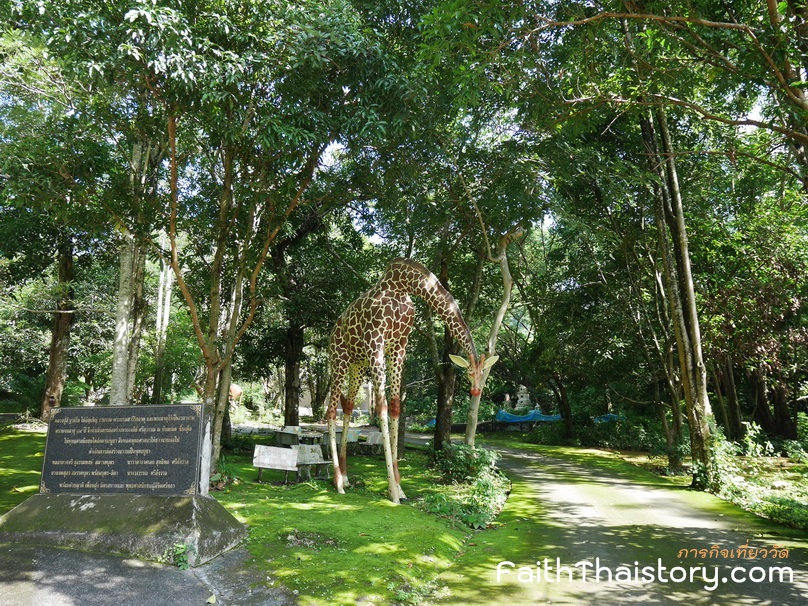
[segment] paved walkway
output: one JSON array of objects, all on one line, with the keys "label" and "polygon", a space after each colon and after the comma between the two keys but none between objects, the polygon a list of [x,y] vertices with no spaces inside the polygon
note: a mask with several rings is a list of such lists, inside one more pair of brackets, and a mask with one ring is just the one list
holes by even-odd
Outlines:
[{"label": "paved walkway", "polygon": [[[641,471],[629,478],[620,473],[619,466],[601,466],[522,451],[504,451],[501,465],[513,480],[513,491],[500,520],[504,526],[473,540],[455,566],[441,577],[452,593],[440,604],[509,604],[596,604],[600,606],[649,604],[801,606],[808,603],[808,542],[805,534],[769,525],[708,494],[668,487],[649,472],[645,482]],[[748,541],[753,546],[789,545],[789,559],[767,560],[745,560],[715,557],[677,557],[680,549],[734,548]],[[787,566],[793,570],[793,579],[780,582],[776,567]]]},{"label": "paved walkway", "polygon": [[231,551],[201,567],[184,571],[174,567],[124,557],[37,546],[0,544],[0,606],[205,606],[214,595],[219,606],[284,606],[295,603],[290,596],[278,590],[265,589],[264,578],[254,577],[259,573],[244,563],[250,555],[242,548]]}]

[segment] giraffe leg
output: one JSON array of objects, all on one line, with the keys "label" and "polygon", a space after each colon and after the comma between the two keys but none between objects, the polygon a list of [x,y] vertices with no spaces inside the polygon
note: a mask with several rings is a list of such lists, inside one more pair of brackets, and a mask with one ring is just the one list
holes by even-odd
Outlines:
[{"label": "giraffe leg", "polygon": [[348,433],[351,417],[354,407],[356,396],[361,384],[361,369],[352,366],[349,370],[349,387],[347,397],[341,397],[341,405],[343,413],[343,428],[341,437],[339,455],[338,460],[343,477],[344,487],[348,487],[350,485],[347,472],[347,453]]},{"label": "giraffe leg", "polygon": [[336,489],[339,494],[344,494],[344,478],[342,474],[338,458],[336,436],[336,405],[329,406],[327,415],[329,438],[329,444],[333,467],[333,481]]},{"label": "giraffe leg", "polygon": [[340,442],[338,459],[341,472],[343,476],[344,486],[349,487],[350,485],[347,472],[347,444],[349,423],[353,408],[353,402],[347,398],[341,396],[341,402],[343,413],[343,424],[341,438]]},{"label": "giraffe leg", "polygon": [[390,434],[391,452],[393,471],[400,501],[408,500],[400,484],[400,473],[398,467],[398,439],[400,412],[400,400],[399,396],[395,395],[391,397],[390,407],[390,417],[391,421]]},{"label": "giraffe leg", "polygon": [[342,396],[341,391],[344,382],[346,370],[343,366],[338,366],[332,372],[331,391],[326,415],[328,427],[330,452],[333,466],[333,479],[335,488],[339,494],[344,494],[345,481],[338,458],[336,438],[336,408],[339,401]]},{"label": "giraffe leg", "polygon": [[405,335],[394,350],[387,356],[388,364],[388,374],[391,383],[390,390],[391,396],[389,408],[389,413],[391,421],[390,437],[394,471],[400,500],[407,500],[400,483],[400,474],[398,466],[400,411],[400,395],[403,365],[406,349],[407,338]]},{"label": "giraffe leg", "polygon": [[378,352],[380,353],[374,356],[371,370],[377,399],[380,425],[382,436],[383,447],[388,477],[388,493],[392,502],[396,504],[400,503],[399,489],[396,474],[391,446],[389,425],[388,422],[388,408],[385,393],[385,366],[383,358],[383,352]]}]

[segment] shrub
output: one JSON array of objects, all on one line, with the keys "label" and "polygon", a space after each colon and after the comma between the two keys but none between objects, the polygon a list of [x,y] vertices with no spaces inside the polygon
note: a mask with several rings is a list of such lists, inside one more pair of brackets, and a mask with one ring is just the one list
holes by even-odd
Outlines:
[{"label": "shrub", "polygon": [[801,412],[797,416],[797,431],[798,441],[801,443],[803,450],[808,451],[808,414]]},{"label": "shrub", "polygon": [[[760,438],[760,428],[753,424],[750,427],[751,438],[738,445],[728,441],[720,430],[714,430],[711,442],[711,463],[713,467],[712,483],[708,488],[720,497],[732,502],[747,510],[784,524],[804,529],[808,527],[808,509],[806,505],[808,493],[802,483],[793,480],[787,481],[783,487],[773,488],[772,481],[777,479],[780,473],[772,475],[769,463],[772,459],[766,455],[770,445]],[[800,457],[805,454],[797,441],[783,442],[785,448],[793,446]],[[747,452],[746,457],[739,457],[743,449]]]},{"label": "shrub", "polygon": [[509,481],[496,467],[498,455],[495,451],[482,448],[473,448],[464,444],[445,444],[442,450],[433,453],[431,465],[438,470],[445,482],[454,484],[454,491],[426,495],[421,506],[427,511],[462,523],[472,528],[484,528],[494,519],[504,505],[509,489]]},{"label": "shrub", "polygon": [[563,422],[543,422],[537,424],[532,431],[528,434],[526,438],[528,442],[537,444],[550,445],[579,446],[581,445],[580,439],[576,435],[577,432],[574,431],[573,437],[566,436],[565,429]]},{"label": "shrub", "polygon": [[739,489],[740,485],[738,481],[741,471],[738,466],[736,458],[740,451],[740,447],[735,443],[728,440],[720,429],[713,427],[710,446],[711,452],[710,460],[713,467],[712,482],[708,489],[715,494],[727,499],[732,500],[735,491]]},{"label": "shrub", "polygon": [[596,447],[659,453],[667,453],[667,446],[661,424],[658,420],[641,417],[621,418],[616,421],[603,423],[593,423],[589,416],[580,417],[576,415],[573,418],[573,437],[566,436],[563,422],[539,423],[528,437],[528,441],[539,444]]},{"label": "shrub", "polygon": [[759,425],[753,422],[744,422],[746,429],[742,441],[743,453],[747,456],[751,457],[772,456],[775,449],[771,442],[769,441]]},{"label": "shrub", "polygon": [[497,452],[489,449],[472,447],[465,444],[445,444],[441,450],[433,451],[431,465],[438,470],[447,482],[454,482],[461,483],[474,481],[486,473],[496,470],[496,462],[499,456]]},{"label": "shrub", "polygon": [[782,449],[788,458],[797,463],[808,463],[808,452],[803,448],[803,444],[799,441],[793,440],[784,440],[781,444]]}]

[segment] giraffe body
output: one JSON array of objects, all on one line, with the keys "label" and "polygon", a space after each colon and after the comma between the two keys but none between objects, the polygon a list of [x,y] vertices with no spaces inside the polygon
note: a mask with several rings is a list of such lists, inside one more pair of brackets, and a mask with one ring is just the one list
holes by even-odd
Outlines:
[{"label": "giraffe body", "polygon": [[[341,493],[348,484],[346,459],[348,427],[356,396],[363,377],[369,375],[373,383],[380,422],[391,500],[396,503],[405,498],[401,489],[397,461],[401,379],[408,338],[414,323],[414,308],[410,294],[422,298],[441,318],[469,356],[468,361],[458,357],[458,362],[468,369],[473,392],[478,389],[482,369],[496,362],[495,355],[485,362],[485,355],[478,359],[471,334],[453,297],[423,265],[409,259],[395,259],[377,284],[354,301],[337,320],[329,342],[331,369],[331,388],[327,416],[336,489]],[[339,403],[343,411],[343,430],[339,453],[336,447],[336,408]],[[385,392],[388,377],[390,382],[390,400],[389,411]],[[347,396],[342,393],[347,379],[348,385]]]}]

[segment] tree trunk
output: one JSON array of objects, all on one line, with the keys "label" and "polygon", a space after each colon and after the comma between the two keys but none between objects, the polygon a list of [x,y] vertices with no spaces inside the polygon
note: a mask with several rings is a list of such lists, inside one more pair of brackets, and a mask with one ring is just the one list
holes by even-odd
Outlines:
[{"label": "tree trunk", "polygon": [[695,292],[691,273],[688,243],[681,196],[671,140],[663,110],[659,109],[656,115],[656,124],[659,128],[662,151],[658,149],[655,122],[650,115],[642,119],[642,131],[651,164],[659,176],[659,181],[654,184],[655,212],[658,242],[662,259],[671,317],[673,324],[691,439],[691,454],[694,464],[693,487],[702,489],[713,485],[713,469],[710,450],[710,433],[708,420],[712,415],[707,390],[706,369],[702,357],[700,332],[695,303]]},{"label": "tree trunk", "polygon": [[735,381],[733,360],[731,356],[727,355],[725,359],[723,377],[725,382],[729,422],[732,429],[732,440],[739,440],[743,437],[745,430]]},{"label": "tree trunk", "polygon": [[791,416],[788,404],[787,392],[782,380],[778,380],[770,391],[773,404],[775,425],[778,437],[788,440],[797,440],[797,428]]},{"label": "tree trunk", "polygon": [[[495,355],[499,331],[509,308],[514,284],[509,267],[507,252],[508,246],[513,240],[521,237],[524,231],[518,227],[501,238],[497,246],[497,257],[491,257],[489,248],[487,252],[489,261],[499,264],[503,287],[500,305],[489,332],[486,357]],[[491,370],[490,366],[483,371],[480,383],[480,395],[472,396],[469,407],[465,436],[465,443],[473,447],[475,443],[478,417],[479,405],[484,388]]]},{"label": "tree trunk", "polygon": [[304,345],[304,328],[291,324],[286,332],[285,351],[284,412],[284,425],[289,426],[299,426],[299,405],[301,393],[300,366]]},{"label": "tree trunk", "polygon": [[674,303],[677,309],[674,316],[680,326],[678,343],[680,352],[680,367],[683,371],[687,409],[691,438],[691,454],[694,464],[693,487],[703,489],[714,485],[714,477],[710,444],[710,432],[709,423],[712,413],[707,388],[707,375],[702,353],[701,338],[690,260],[688,240],[674,152],[665,114],[662,109],[657,109],[657,117],[663,149],[670,204],[665,215],[672,238],[674,258],[680,283],[679,298]]},{"label": "tree trunk", "polygon": [[212,433],[212,452],[211,467],[212,471],[217,471],[222,444],[222,433],[225,428],[229,429],[225,424],[225,419],[229,420],[229,391],[232,374],[232,363],[242,308],[244,277],[243,272],[238,272],[233,280],[230,293],[229,304],[222,304],[219,309],[222,326],[217,334],[221,335],[223,353],[216,365],[209,369],[208,374],[214,373],[214,378],[218,377],[217,387],[218,391]]},{"label": "tree trunk", "polygon": [[115,332],[113,344],[112,367],[110,382],[110,406],[122,406],[130,404],[130,394],[128,382],[129,374],[129,363],[132,311],[135,265],[135,242],[132,233],[125,233],[120,249],[119,270],[119,283],[117,297]]},{"label": "tree trunk", "polygon": [[442,450],[443,446],[451,442],[451,434],[454,397],[456,382],[456,372],[449,356],[456,352],[455,342],[449,330],[445,328],[441,362],[435,368],[435,373],[437,384],[437,400],[436,421],[433,442],[433,450]]},{"label": "tree trunk", "polygon": [[682,462],[678,446],[680,436],[676,428],[675,421],[673,429],[668,421],[666,411],[667,407],[663,402],[661,398],[661,392],[658,381],[655,381],[653,386],[655,407],[656,407],[662,423],[664,436],[666,441],[666,446],[669,469],[676,470],[681,468]]},{"label": "tree trunk", "polygon": [[43,398],[40,411],[40,418],[47,423],[50,419],[52,409],[60,407],[67,373],[68,351],[70,339],[70,333],[74,318],[73,287],[74,272],[73,267],[73,249],[69,239],[65,238],[58,248],[58,283],[59,297],[57,303],[57,311],[54,316],[49,354],[49,361]]},{"label": "tree trunk", "polygon": [[553,376],[555,383],[555,390],[558,398],[560,411],[564,421],[565,431],[566,438],[573,438],[573,426],[571,412],[571,408],[568,397],[565,384],[560,374],[556,372]]},{"label": "tree trunk", "polygon": [[145,268],[146,254],[143,246],[136,242],[135,249],[135,257],[133,263],[134,270],[133,275],[131,335],[129,341],[127,367],[127,380],[128,398],[130,402],[139,403],[141,399],[139,394],[135,394],[136,378],[142,331],[147,307],[144,295]]},{"label": "tree trunk", "polygon": [[727,438],[731,440],[734,439],[732,435],[732,429],[730,423],[728,411],[722,391],[721,371],[715,365],[711,365],[712,373],[715,386],[715,393],[718,400],[721,423]]},{"label": "tree trunk", "polygon": [[[457,353],[458,349],[450,330],[444,326],[444,335],[442,347],[439,354],[436,340],[433,328],[428,331],[434,371],[437,387],[437,402],[433,443],[433,449],[437,451],[442,450],[443,446],[451,442],[451,431],[453,416],[453,408],[456,383],[456,373],[449,355]],[[448,257],[443,249],[440,261],[440,272],[438,277],[442,286],[448,290]],[[431,309],[427,309],[427,315],[430,327],[433,326]]]},{"label": "tree trunk", "polygon": [[219,434],[221,443],[228,443],[232,436],[232,429],[229,412],[230,406],[230,389],[232,378],[232,364],[226,364],[224,368],[220,371],[217,387],[216,404],[216,420],[220,427]]},{"label": "tree trunk", "polygon": [[327,365],[322,363],[319,357],[314,356],[309,359],[307,377],[307,382],[311,400],[312,415],[315,420],[322,419],[325,409],[325,404],[328,392],[329,383]]},{"label": "tree trunk", "polygon": [[[188,307],[195,335],[205,365],[206,379],[202,397],[207,410],[214,410],[214,423],[205,446],[212,456],[202,464],[215,469],[221,449],[221,431],[222,411],[216,404],[216,385],[219,374],[231,364],[236,345],[252,323],[260,303],[258,296],[258,281],[271,247],[287,220],[303,201],[303,195],[312,180],[324,147],[322,143],[314,143],[307,152],[304,166],[290,178],[293,192],[284,209],[275,207],[275,199],[270,203],[266,215],[260,206],[253,205],[250,197],[239,197],[232,195],[237,169],[236,155],[240,150],[223,142],[216,153],[221,163],[221,182],[218,213],[215,225],[216,234],[208,274],[208,299],[205,306],[199,304],[184,277],[178,242],[179,195],[178,115],[174,106],[168,108],[167,125],[169,160],[169,198],[168,233],[171,266],[179,290]],[[243,320],[241,316],[245,286],[249,293],[247,311]],[[231,294],[229,310],[222,301],[228,282]],[[248,234],[233,232],[240,222]],[[207,323],[202,320],[201,310],[207,311]]]},{"label": "tree trunk", "polygon": [[[167,333],[170,316],[173,275],[169,264],[163,261],[161,265],[157,298],[155,329],[155,372],[152,395],[152,403],[156,405],[161,403],[163,387],[165,380],[165,354]],[[160,245],[165,246],[163,241]]]},{"label": "tree trunk", "polygon": [[759,368],[751,372],[751,380],[755,393],[755,407],[752,414],[753,420],[757,422],[766,433],[773,436],[777,433],[775,421],[769,406],[767,378],[763,370]]},{"label": "tree trunk", "polygon": [[[711,454],[709,420],[712,416],[707,389],[707,374],[702,354],[701,339],[682,200],[675,160],[675,155],[664,108],[658,107],[653,115],[650,108],[641,120],[641,128],[651,169],[660,178],[654,185],[655,210],[658,240],[663,257],[668,298],[673,322],[690,431],[693,472],[692,487],[702,489],[714,486],[714,472]],[[633,65],[640,87],[640,94],[644,97],[645,76],[646,68],[637,59],[627,22],[623,19],[622,24],[626,47],[632,55]]]}]

